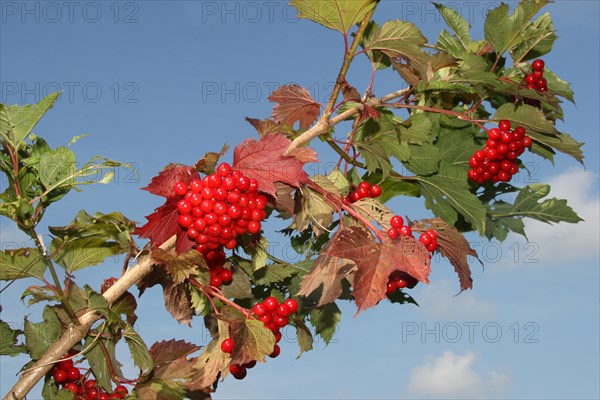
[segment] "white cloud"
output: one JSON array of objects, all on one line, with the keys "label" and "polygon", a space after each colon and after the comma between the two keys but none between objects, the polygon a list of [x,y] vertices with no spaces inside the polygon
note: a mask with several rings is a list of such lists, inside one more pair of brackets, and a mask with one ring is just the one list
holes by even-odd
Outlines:
[{"label": "white cloud", "polygon": [[477,298],[474,293],[470,291],[466,291],[456,295],[459,291],[458,281],[441,280],[434,281],[422,288],[418,300],[422,311],[430,317],[440,319],[463,319],[466,317],[483,319],[491,317],[494,313],[494,309],[493,305]]},{"label": "white cloud", "polygon": [[479,372],[480,368],[474,369],[477,359],[473,352],[468,352],[463,355],[455,355],[453,351],[447,350],[437,357],[431,358],[423,364],[413,368],[408,386],[410,392],[415,395],[442,398],[473,398],[500,397],[510,380],[507,374],[494,371],[489,371],[483,374]]},{"label": "white cloud", "polygon": [[549,196],[568,200],[568,204],[585,220],[576,224],[562,223],[556,224],[552,226],[535,220],[525,220],[527,236],[533,246],[528,248],[522,248],[522,258],[528,253],[531,259],[542,265],[563,263],[567,261],[571,263],[576,260],[599,256],[600,228],[600,198],[593,191],[598,182],[597,175],[581,169],[570,169],[550,180],[551,191]]}]

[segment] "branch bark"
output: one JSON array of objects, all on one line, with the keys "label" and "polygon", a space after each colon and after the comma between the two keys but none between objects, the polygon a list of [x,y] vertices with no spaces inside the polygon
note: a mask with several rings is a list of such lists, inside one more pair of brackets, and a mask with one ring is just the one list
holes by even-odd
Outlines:
[{"label": "branch bark", "polygon": [[[44,354],[32,367],[22,374],[17,382],[3,398],[3,400],[22,400],[44,375],[48,373],[56,361],[58,360],[76,344],[80,342],[87,334],[90,328],[101,316],[94,312],[89,312],[78,318],[79,325],[73,324],[69,325],[59,340],[52,344]],[[103,295],[107,302],[111,305],[132,286],[152,271],[153,263],[149,256],[142,257],[137,265],[129,270],[117,281]],[[176,236],[173,236],[159,247],[167,252],[175,248]]]}]

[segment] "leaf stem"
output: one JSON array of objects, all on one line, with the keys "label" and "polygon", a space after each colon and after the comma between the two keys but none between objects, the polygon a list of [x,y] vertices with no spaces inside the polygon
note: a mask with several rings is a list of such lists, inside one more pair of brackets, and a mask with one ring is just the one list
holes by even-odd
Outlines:
[{"label": "leaf stem", "polygon": [[28,229],[29,235],[34,241],[41,255],[43,261],[48,268],[51,274],[58,295],[61,302],[70,318],[74,323],[79,324],[78,319],[74,311],[68,301],[63,290],[55,268],[53,263],[47,252],[45,247],[40,237],[35,230],[36,229],[32,227]]}]

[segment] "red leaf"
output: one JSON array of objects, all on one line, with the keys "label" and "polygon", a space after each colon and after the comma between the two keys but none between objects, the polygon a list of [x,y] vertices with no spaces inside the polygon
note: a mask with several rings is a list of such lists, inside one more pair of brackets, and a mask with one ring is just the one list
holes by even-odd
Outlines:
[{"label": "red leaf", "polygon": [[435,218],[412,222],[410,224],[411,228],[416,232],[423,232],[429,229],[433,229],[437,235],[438,251],[445,257],[449,259],[459,277],[461,290],[471,289],[473,285],[470,268],[467,260],[469,256],[474,257],[483,265],[475,250],[471,248],[469,243],[461,232],[440,218]]},{"label": "red leaf", "polygon": [[366,309],[375,306],[378,302],[386,297],[386,286],[389,276],[393,271],[398,270],[405,272],[423,282],[429,283],[428,278],[430,267],[428,253],[425,247],[414,239],[409,237],[403,237],[394,241],[389,240],[382,244],[375,242],[369,232],[359,227],[352,227],[342,231],[336,236],[328,254],[337,257],[349,259],[355,262],[357,267],[353,282],[353,293],[358,309],[357,314]]},{"label": "red leaf", "polygon": [[200,177],[194,168],[183,165],[170,165],[161,171],[158,176],[152,178],[150,184],[142,189],[159,196],[169,199],[177,197],[174,191],[175,184],[181,181],[187,184],[192,180]]},{"label": "red leaf", "polygon": [[181,357],[184,357],[200,349],[200,346],[180,340],[170,339],[172,340],[166,341],[156,342],[150,347],[149,352],[154,362],[155,368],[173,361]]},{"label": "red leaf", "polygon": [[194,242],[189,239],[177,222],[178,216],[176,205],[179,198],[175,193],[173,189],[176,183],[181,181],[187,184],[192,180],[200,178],[198,172],[192,167],[180,165],[174,165],[166,168],[153,178],[148,186],[142,189],[157,195],[165,197],[167,200],[164,205],[157,208],[154,213],[145,217],[149,221],[144,225],[136,229],[133,233],[142,238],[148,238],[154,246],[159,246],[174,235],[177,235],[176,250],[178,254],[188,250],[193,247]]},{"label": "red leaf", "polygon": [[311,96],[307,90],[295,84],[280,87],[269,96],[270,101],[280,103],[273,107],[272,118],[275,122],[280,122],[289,126],[293,126],[296,121],[300,121],[300,129],[307,129],[316,120],[320,113],[320,109],[319,105]]},{"label": "red leaf", "polygon": [[280,133],[266,135],[257,141],[251,138],[246,140],[235,148],[232,168],[238,170],[248,177],[258,181],[260,190],[275,197],[277,192],[275,182],[282,182],[297,187],[308,182],[308,175],[302,169],[304,163],[318,161],[313,150],[307,148],[303,148],[289,156],[282,155],[292,142]]}]

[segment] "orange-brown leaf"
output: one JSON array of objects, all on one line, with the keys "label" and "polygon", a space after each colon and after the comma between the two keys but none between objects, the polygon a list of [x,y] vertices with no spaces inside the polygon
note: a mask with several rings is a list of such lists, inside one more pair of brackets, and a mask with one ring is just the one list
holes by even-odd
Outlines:
[{"label": "orange-brown leaf", "polygon": [[301,129],[307,129],[316,120],[320,113],[320,108],[318,103],[313,99],[308,91],[300,86],[295,84],[281,86],[269,96],[269,100],[278,104],[273,107],[272,118],[275,122],[280,122],[286,125],[293,126],[296,121],[299,121]]}]

